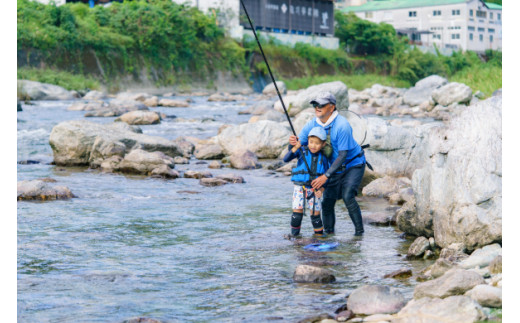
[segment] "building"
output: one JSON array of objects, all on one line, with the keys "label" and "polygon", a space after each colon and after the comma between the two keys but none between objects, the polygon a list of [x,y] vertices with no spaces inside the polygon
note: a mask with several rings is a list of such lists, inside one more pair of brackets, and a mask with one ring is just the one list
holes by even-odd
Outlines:
[{"label": "building", "polygon": [[[242,0],[252,20],[256,30],[264,37],[273,37],[288,45],[293,45],[298,42],[307,43],[330,49],[339,49],[339,40],[334,35],[334,0]],[[204,12],[215,12],[218,16],[218,20],[226,29],[232,38],[242,39],[243,35],[254,36],[241,4],[240,0],[172,0],[177,3],[183,3],[197,7]]]},{"label": "building", "polygon": [[345,7],[341,10],[345,13],[352,12],[359,17],[377,23],[384,22],[393,25],[399,34],[408,35],[409,39],[416,44],[431,47],[435,44],[439,48],[470,50],[478,52],[482,52],[488,49],[502,50],[502,6],[480,0],[380,0],[378,1],[369,1],[360,6]]}]

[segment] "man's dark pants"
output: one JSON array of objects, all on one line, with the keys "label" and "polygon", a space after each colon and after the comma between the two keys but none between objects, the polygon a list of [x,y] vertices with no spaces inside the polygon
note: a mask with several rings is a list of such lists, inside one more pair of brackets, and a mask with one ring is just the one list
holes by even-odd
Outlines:
[{"label": "man's dark pants", "polygon": [[335,223],[336,218],[334,209],[337,199],[342,198],[348,211],[350,217],[355,227],[355,235],[362,235],[364,231],[363,226],[360,207],[355,199],[359,187],[365,171],[365,164],[361,164],[353,167],[339,174],[335,173],[328,179],[322,203],[322,214],[324,229],[326,233],[334,233]]}]

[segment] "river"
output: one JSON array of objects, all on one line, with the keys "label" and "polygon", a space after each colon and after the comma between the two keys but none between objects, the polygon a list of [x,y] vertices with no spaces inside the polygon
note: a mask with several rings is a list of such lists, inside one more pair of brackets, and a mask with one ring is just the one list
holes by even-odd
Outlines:
[{"label": "river", "polygon": [[[341,243],[335,251],[322,253],[304,251],[302,246],[282,238],[289,231],[292,185],[289,178],[265,169],[243,171],[226,168],[209,170],[215,175],[233,172],[245,178],[246,183],[211,187],[202,187],[196,179],[181,178],[170,180],[104,173],[86,168],[70,168],[51,165],[52,151],[48,142],[51,129],[61,121],[83,119],[84,111],[66,111],[72,101],[35,101],[33,105],[22,105],[17,124],[18,161],[34,160],[40,163],[18,164],[18,181],[49,177],[68,187],[79,197],[68,200],[44,202],[18,202],[17,213],[17,301],[19,322],[120,322],[133,316],[151,317],[168,322],[260,322],[278,317],[289,323],[307,316],[326,312],[332,314],[344,301],[344,294],[364,284],[376,284],[396,287],[410,300],[416,282],[414,278],[402,281],[382,278],[386,274],[404,267],[413,269],[414,273],[426,266],[424,260],[410,261],[403,258],[411,241],[402,239],[396,228],[365,225],[365,236],[360,239],[353,239],[353,227],[343,203],[338,201],[336,235],[326,240]],[[215,135],[221,125],[247,122],[250,116],[237,114],[246,107],[243,102],[207,102],[207,97],[194,97],[190,108],[151,108],[169,115],[160,125],[141,126],[143,133],[173,139],[182,136],[208,138]],[[338,281],[330,284],[299,284],[291,281],[296,265],[324,261]],[[362,212],[392,212],[384,199],[359,198]],[[176,165],[176,170],[208,170],[208,164],[198,164],[193,157],[188,165]],[[311,237],[312,228],[309,218],[305,216],[302,229],[303,236]],[[113,122],[114,118],[86,118],[91,121],[102,123]],[[245,104],[254,103],[252,95]]]}]

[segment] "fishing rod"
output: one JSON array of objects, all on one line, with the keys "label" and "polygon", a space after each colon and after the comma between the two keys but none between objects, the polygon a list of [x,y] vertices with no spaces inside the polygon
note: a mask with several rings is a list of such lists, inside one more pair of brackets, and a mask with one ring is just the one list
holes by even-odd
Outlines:
[{"label": "fishing rod", "polygon": [[[286,116],[292,131],[297,138],[297,135],[287,110],[285,106],[284,102],[273,75],[264,52],[257,35],[253,24],[251,20],[243,0],[240,0],[241,3],[250,25],[264,60],[273,83]],[[308,164],[300,145],[299,149],[302,159],[304,162],[308,172],[311,180],[312,178],[311,170]]]}]

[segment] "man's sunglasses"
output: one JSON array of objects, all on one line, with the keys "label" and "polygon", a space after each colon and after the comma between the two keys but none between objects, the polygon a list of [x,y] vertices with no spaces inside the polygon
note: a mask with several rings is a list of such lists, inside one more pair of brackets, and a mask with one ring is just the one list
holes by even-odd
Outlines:
[{"label": "man's sunglasses", "polygon": [[328,105],[328,103],[321,105],[315,102],[313,102],[312,105],[315,109],[320,108],[320,109],[323,108]]}]

